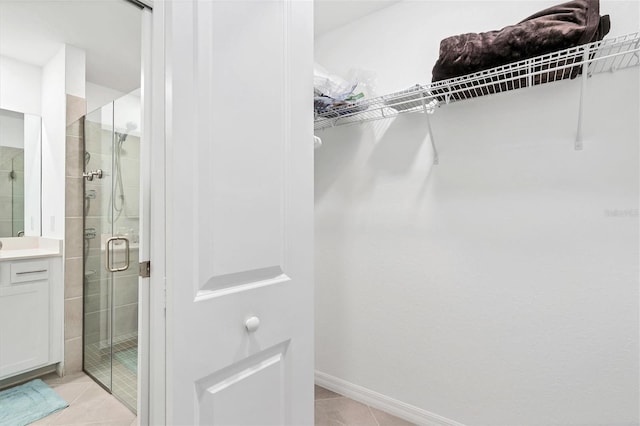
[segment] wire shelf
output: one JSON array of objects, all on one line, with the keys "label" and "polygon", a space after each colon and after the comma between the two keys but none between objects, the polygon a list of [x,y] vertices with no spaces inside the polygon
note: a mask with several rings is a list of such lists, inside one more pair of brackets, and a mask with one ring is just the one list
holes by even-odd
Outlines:
[{"label": "wire shelf", "polygon": [[416,86],[409,89],[361,101],[321,113],[315,115],[314,129],[318,130],[336,126],[359,123],[387,118],[406,113],[420,112],[433,113],[436,107],[459,101],[533,86],[576,77],[582,73],[582,68],[586,64],[588,77],[594,74],[605,72],[611,72],[640,65],[640,32],[574,47],[459,77]]}]

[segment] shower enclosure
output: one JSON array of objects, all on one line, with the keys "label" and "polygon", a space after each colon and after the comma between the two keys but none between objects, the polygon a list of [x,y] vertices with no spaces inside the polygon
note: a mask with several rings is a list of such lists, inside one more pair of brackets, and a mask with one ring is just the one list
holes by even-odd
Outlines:
[{"label": "shower enclosure", "polygon": [[84,326],[84,371],[135,412],[137,404],[138,338],[138,281],[139,205],[140,101],[140,97],[134,93],[118,99],[87,115],[84,119]]}]

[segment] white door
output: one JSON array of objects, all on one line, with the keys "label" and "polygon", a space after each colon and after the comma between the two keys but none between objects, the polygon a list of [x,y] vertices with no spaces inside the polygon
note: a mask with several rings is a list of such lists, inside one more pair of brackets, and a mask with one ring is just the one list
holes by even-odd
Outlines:
[{"label": "white door", "polygon": [[313,296],[312,274],[313,203],[312,79],[313,43],[312,2],[295,0],[259,1],[174,0],[162,2],[165,28],[166,152],[166,178],[167,382],[167,425],[301,425],[313,423]]}]

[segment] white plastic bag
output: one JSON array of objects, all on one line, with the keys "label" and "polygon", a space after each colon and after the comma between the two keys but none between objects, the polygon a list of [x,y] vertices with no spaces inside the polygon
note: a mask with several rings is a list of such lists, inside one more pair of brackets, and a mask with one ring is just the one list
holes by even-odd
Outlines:
[{"label": "white plastic bag", "polygon": [[355,94],[362,93],[366,99],[370,99],[376,97],[376,82],[377,76],[375,72],[358,68],[349,69],[347,76],[347,80],[352,82],[357,85],[353,92]]},{"label": "white plastic bag", "polygon": [[349,96],[355,88],[355,84],[349,82],[334,74],[331,74],[325,69],[316,63],[314,65],[314,90],[317,95],[321,95],[340,100]]}]

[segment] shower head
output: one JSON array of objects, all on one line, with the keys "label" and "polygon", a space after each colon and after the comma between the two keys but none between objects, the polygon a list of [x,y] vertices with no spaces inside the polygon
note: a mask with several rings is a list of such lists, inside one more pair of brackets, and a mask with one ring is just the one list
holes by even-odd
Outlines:
[{"label": "shower head", "polygon": [[133,122],[127,122],[125,126],[126,127],[126,131],[125,133],[115,132],[115,134],[118,140],[119,144],[122,144],[127,138],[129,134],[133,131],[137,129],[137,124]]},{"label": "shower head", "polygon": [[127,133],[114,132],[117,139],[119,145],[120,145],[127,139],[128,135]]}]

